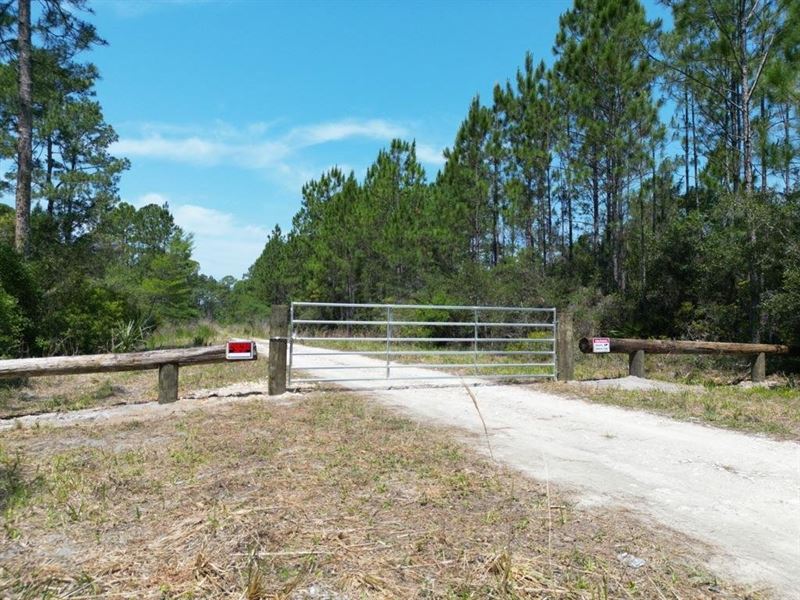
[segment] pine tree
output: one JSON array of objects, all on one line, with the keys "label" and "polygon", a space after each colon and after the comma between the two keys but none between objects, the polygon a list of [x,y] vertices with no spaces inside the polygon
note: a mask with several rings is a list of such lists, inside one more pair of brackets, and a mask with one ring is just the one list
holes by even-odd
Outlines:
[{"label": "pine tree", "polygon": [[577,0],[572,10],[562,15],[555,48],[558,60],[555,66],[559,93],[567,94],[568,110],[575,114],[576,135],[579,140],[577,151],[567,168],[591,182],[594,244],[598,244],[601,192],[605,197],[605,251],[611,288],[624,292],[626,286],[624,224],[627,211],[626,191],[640,180],[642,170],[649,160],[651,139],[657,132],[657,105],[652,96],[655,71],[647,55],[644,42],[655,33],[657,24],[648,23],[639,0]]}]

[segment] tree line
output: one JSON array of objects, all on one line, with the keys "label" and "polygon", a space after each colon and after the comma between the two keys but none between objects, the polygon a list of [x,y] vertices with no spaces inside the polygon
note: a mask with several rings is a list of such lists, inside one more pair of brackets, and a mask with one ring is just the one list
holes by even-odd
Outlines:
[{"label": "tree line", "polygon": [[0,0],[0,193],[15,198],[15,208],[0,205],[0,356],[16,356],[132,349],[158,324],[201,317],[234,322],[260,320],[271,305],[294,299],[354,302],[391,301],[570,306],[584,323],[613,334],[737,340],[800,342],[800,72],[800,4],[775,0],[664,0],[672,15],[672,27],[648,19],[639,0],[578,0],[561,16],[550,65],[527,54],[514,77],[493,89],[492,98],[474,97],[437,174],[429,178],[417,158],[414,141],[396,140],[380,151],[362,179],[334,167],[302,187],[302,204],[287,233],[276,227],[244,279],[204,277],[192,257],[192,237],[177,226],[167,206],[134,207],[119,200],[118,184],[129,163],[108,151],[117,137],[94,93],[99,71],[83,57],[104,41],[84,17],[90,12],[85,0]]},{"label": "tree line", "polygon": [[113,156],[108,149],[118,136],[105,120],[94,90],[99,70],[81,58],[94,47],[106,43],[84,17],[90,12],[85,0],[15,0],[0,2],[0,163],[3,167],[0,193],[15,196],[15,209],[0,203],[0,356],[85,353],[107,350],[129,350],[141,344],[147,333],[160,323],[197,317],[207,310],[207,288],[220,285],[199,274],[198,265],[191,257],[192,239],[176,225],[167,206],[150,205],[137,208],[119,201],[118,179],[129,165],[126,159]]},{"label": "tree line", "polygon": [[800,78],[800,5],[772,0],[666,0],[674,23],[668,31],[660,21],[649,21],[639,0],[578,0],[561,17],[550,66],[528,54],[514,77],[495,88],[488,102],[475,96],[436,177],[429,181],[416,156],[414,143],[396,140],[380,152],[362,180],[334,168],[302,187],[302,205],[287,234],[275,227],[261,255],[231,294],[240,304],[270,304],[295,299],[353,302],[400,301],[571,306],[610,334],[715,339],[800,342]]}]

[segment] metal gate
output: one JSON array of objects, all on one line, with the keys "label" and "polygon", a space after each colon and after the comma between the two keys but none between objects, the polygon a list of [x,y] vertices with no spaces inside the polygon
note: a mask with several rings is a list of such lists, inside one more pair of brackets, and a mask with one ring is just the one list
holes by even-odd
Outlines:
[{"label": "metal gate", "polygon": [[[289,332],[288,383],[436,379],[454,379],[469,375],[487,379],[527,379],[556,377],[556,335],[557,317],[555,308],[533,308],[476,306],[291,302]],[[361,363],[348,360],[346,365],[325,363],[325,357],[365,357]],[[293,377],[296,371],[315,371],[318,376]],[[407,369],[435,369],[436,375],[421,374]],[[347,376],[337,376],[337,371],[348,371]],[[331,376],[319,376],[320,371],[331,372]],[[357,377],[351,374],[352,370],[360,371]],[[306,364],[298,366],[298,359]]]}]

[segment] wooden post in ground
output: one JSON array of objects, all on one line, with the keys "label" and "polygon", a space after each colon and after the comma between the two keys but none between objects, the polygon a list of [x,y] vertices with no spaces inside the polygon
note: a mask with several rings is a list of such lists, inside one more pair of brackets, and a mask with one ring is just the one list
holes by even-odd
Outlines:
[{"label": "wooden post in ground", "polygon": [[557,365],[557,372],[558,380],[563,381],[569,381],[574,380],[574,347],[573,316],[571,312],[564,311],[558,315],[556,351]]},{"label": "wooden post in ground", "polygon": [[642,378],[645,378],[645,353],[642,349],[629,353],[629,375]]},{"label": "wooden post in ground", "polygon": [[765,373],[766,369],[766,364],[765,353],[762,352],[757,354],[753,360],[751,367],[751,378],[754,383],[759,383],[765,381],[766,375]]},{"label": "wooden post in ground", "polygon": [[288,305],[274,305],[271,309],[270,324],[268,384],[269,395],[280,395],[286,391],[286,381],[288,322]]},{"label": "wooden post in ground", "polygon": [[169,403],[177,401],[178,397],[178,378],[179,368],[177,364],[173,363],[159,365],[158,382],[158,388],[159,392],[158,403]]}]

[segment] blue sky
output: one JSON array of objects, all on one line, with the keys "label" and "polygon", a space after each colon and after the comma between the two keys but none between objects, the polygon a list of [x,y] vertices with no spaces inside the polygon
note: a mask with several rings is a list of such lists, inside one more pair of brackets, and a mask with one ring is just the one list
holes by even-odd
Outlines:
[{"label": "blue sky", "polygon": [[121,136],[114,152],[131,160],[131,169],[122,176],[121,198],[136,205],[168,201],[179,225],[195,236],[195,255],[204,274],[242,276],[262,250],[267,234],[277,222],[286,232],[300,204],[301,183],[336,165],[362,176],[379,151],[394,137],[416,140],[419,157],[431,179],[442,165],[441,150],[450,144],[474,94],[490,99],[493,85],[513,76],[528,50],[549,63],[559,15],[572,5],[569,0],[530,0],[526,2],[323,2],[94,0],[92,21],[109,44],[85,56],[99,66],[102,78],[96,89],[107,119]]}]

